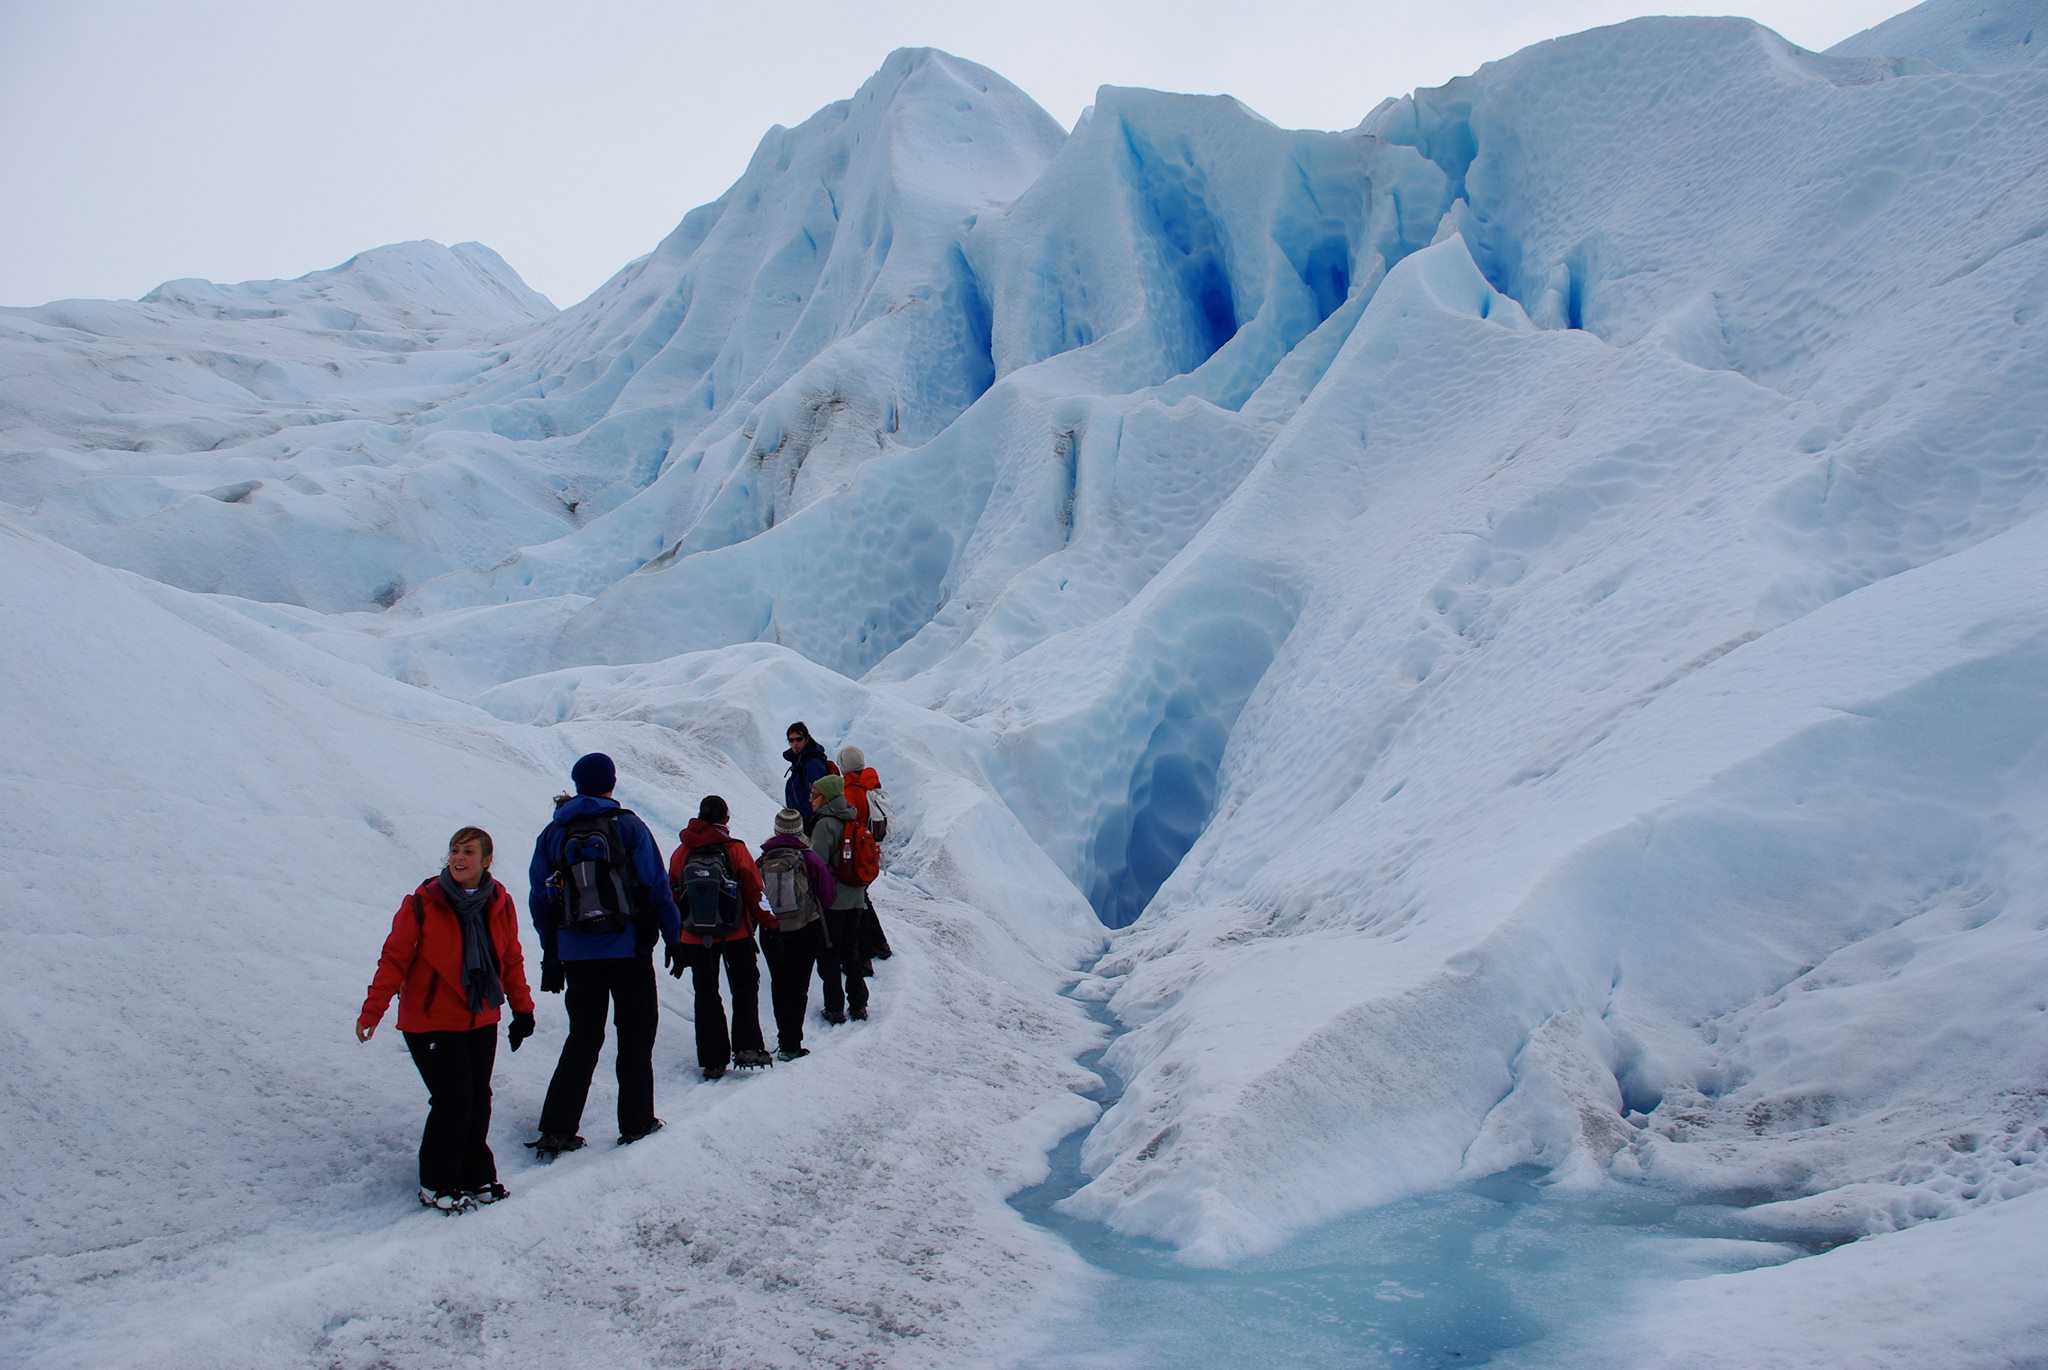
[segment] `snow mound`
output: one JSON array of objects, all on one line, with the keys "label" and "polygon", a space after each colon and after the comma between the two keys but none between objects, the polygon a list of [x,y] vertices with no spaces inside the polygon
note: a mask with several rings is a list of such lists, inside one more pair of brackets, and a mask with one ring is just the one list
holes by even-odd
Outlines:
[{"label": "snow mound", "polygon": [[214,321],[293,318],[338,332],[430,332],[434,328],[516,328],[551,318],[557,311],[544,296],[532,290],[496,252],[475,241],[447,247],[428,239],[364,251],[337,267],[291,280],[255,281],[223,286],[194,278],[168,282],[145,295],[141,301]]}]

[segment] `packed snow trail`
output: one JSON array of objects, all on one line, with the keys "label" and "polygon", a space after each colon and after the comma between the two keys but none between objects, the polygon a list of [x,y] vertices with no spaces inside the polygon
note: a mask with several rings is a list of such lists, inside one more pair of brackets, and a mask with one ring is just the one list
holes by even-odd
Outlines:
[{"label": "packed snow trail", "polygon": [[[412,1157],[426,1101],[395,1031],[358,1047],[348,1029],[393,909],[436,860],[451,823],[479,821],[497,837],[499,871],[517,871],[574,754],[601,746],[620,761],[622,796],[669,839],[702,791],[728,795],[738,832],[771,831],[777,769],[767,736],[744,768],[675,729],[631,721],[525,728],[352,669],[196,598],[89,564],[0,520],[8,716],[38,719],[7,757],[14,783],[37,803],[8,809],[6,877],[41,908],[81,910],[79,918],[8,921],[7,961],[40,967],[0,1009],[21,1077],[2,1107],[11,1136],[46,1138],[10,1176],[0,1339],[9,1362],[35,1364],[448,1363],[508,1348],[565,1364],[600,1343],[631,1359],[699,1364],[948,1364],[1002,1341],[1030,1306],[985,1292],[1065,1284],[1072,1257],[1017,1223],[1001,1196],[1042,1172],[1044,1151],[1077,1121],[1078,1054],[1096,1030],[1054,995],[1057,976],[989,917],[972,872],[877,887],[897,951],[878,976],[872,1021],[831,1029],[811,1015],[812,1056],[742,1079],[697,1081],[686,985],[663,978],[656,1106],[668,1127],[625,1150],[611,1146],[613,1085],[601,1066],[583,1122],[592,1147],[540,1169],[523,1152],[565,1026],[557,998],[542,995],[535,1038],[498,1058],[493,1141],[511,1200],[453,1221],[416,1208]],[[959,801],[930,831],[978,821]],[[235,718],[235,731],[194,730],[190,719]],[[50,833],[104,835],[106,841],[51,843]],[[663,688],[661,706],[708,715]],[[50,688],[82,673],[93,690]]]}]

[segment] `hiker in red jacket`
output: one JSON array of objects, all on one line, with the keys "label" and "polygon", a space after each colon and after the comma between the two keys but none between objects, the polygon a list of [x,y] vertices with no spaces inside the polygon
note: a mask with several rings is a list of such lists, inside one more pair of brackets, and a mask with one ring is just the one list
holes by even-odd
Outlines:
[{"label": "hiker in red jacket", "polygon": [[506,1197],[488,1141],[499,1006],[509,1000],[514,1011],[506,1036],[513,1052],[534,1030],[534,1003],[526,980],[515,907],[508,891],[488,874],[493,848],[489,834],[477,827],[462,827],[451,837],[445,868],[419,886],[398,909],[356,1024],[357,1040],[368,1043],[395,993],[399,999],[398,1027],[430,1094],[430,1110],[419,1150],[420,1203],[446,1213],[457,1213]]},{"label": "hiker in red jacket", "polygon": [[[706,1081],[722,1078],[729,1064],[745,1068],[771,1065],[759,1022],[759,969],[753,935],[756,926],[777,930],[776,918],[762,907],[763,889],[758,869],[746,844],[730,835],[728,806],[720,796],[708,795],[700,802],[699,815],[682,830],[668,872],[682,917],[683,954],[692,972],[695,1001],[695,1033],[699,1063]],[[720,996],[718,972],[723,961],[734,999],[729,1033]]]},{"label": "hiker in red jacket", "polygon": [[[875,769],[866,765],[862,748],[849,744],[839,750],[837,761],[844,784],[844,797],[862,823],[874,830],[874,818],[871,812],[871,794],[882,789]],[[861,922],[859,951],[863,976],[873,976],[873,960],[887,960],[894,954],[879,920],[870,894],[865,894],[865,906]]]}]

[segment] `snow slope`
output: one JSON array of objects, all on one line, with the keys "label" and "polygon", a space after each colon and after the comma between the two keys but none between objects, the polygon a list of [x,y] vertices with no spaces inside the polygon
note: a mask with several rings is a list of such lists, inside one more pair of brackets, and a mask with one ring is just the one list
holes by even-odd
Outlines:
[{"label": "snow slope", "polygon": [[[958,791],[933,827],[968,867],[880,889],[900,951],[858,1037],[829,1037],[813,1018],[814,1057],[761,1078],[706,1086],[694,1078],[687,991],[664,978],[658,1099],[672,1127],[631,1153],[608,1154],[613,1091],[603,1070],[584,1120],[594,1163],[537,1170],[521,1149],[564,1029],[553,999],[531,1044],[499,1066],[496,1151],[519,1202],[455,1230],[420,1226],[410,1197],[420,1088],[395,1032],[358,1048],[348,1029],[392,910],[436,860],[449,823],[479,822],[499,837],[499,871],[515,873],[573,756],[601,746],[620,761],[623,795],[670,844],[702,791],[729,795],[738,832],[768,832],[778,804],[724,749],[745,745],[619,715],[593,682],[595,721],[518,728],[255,628],[217,602],[97,567],[5,521],[4,681],[10,729],[9,780],[36,803],[7,810],[5,961],[34,969],[0,1007],[18,1072],[0,1112],[26,1158],[9,1175],[0,1342],[10,1363],[216,1365],[448,1363],[510,1347],[546,1363],[572,1364],[594,1343],[633,1361],[813,1364],[820,1341],[843,1347],[822,1363],[871,1364],[908,1344],[939,1364],[1001,1342],[1023,1306],[968,1295],[1016,1279],[1029,1289],[1074,1279],[1076,1260],[1003,1208],[1001,1194],[1042,1174],[1044,1149],[1086,1114],[1073,1061],[1095,1030],[1055,996],[1058,964],[1085,949],[1079,918],[1013,908],[974,872],[1029,867],[1001,850],[1004,816]],[[768,665],[814,703],[854,690],[786,657]],[[739,711],[758,697],[747,673],[721,706],[722,681],[704,681],[692,717]],[[660,696],[688,698],[688,677],[671,673]]]},{"label": "snow slope", "polygon": [[555,312],[487,247],[423,242],[379,248],[297,281],[218,286],[198,280],[167,283],[139,302],[64,301],[33,309],[0,309],[0,363],[5,369],[6,502],[49,534],[99,560],[186,588],[242,594],[332,611],[389,603],[412,580],[501,557],[500,536],[553,536],[564,521],[560,503],[503,466],[506,445],[421,433],[435,408],[462,393],[503,356],[501,340],[527,331]]},{"label": "snow slope", "polygon": [[1987,73],[2040,64],[2048,47],[2048,32],[2040,6],[2027,0],[1933,0],[1854,36],[1831,49],[1834,54],[1864,57],[1911,56],[1960,73]]},{"label": "snow slope", "polygon": [[[1069,1213],[1225,1268],[1344,1215],[1529,1165],[1555,1186],[1721,1206],[1817,1255],[1664,1285],[1516,1364],[2030,1364],[2048,1355],[2034,1282],[2048,1160],[2048,353],[2048,76],[2031,37],[2038,6],[1937,0],[1819,55],[1742,20],[1644,20],[1544,43],[1332,133],[1279,130],[1230,100],[1110,89],[1068,134],[993,73],[939,52],[898,52],[853,99],[767,137],[741,182],[577,309],[556,316],[481,248],[393,247],[298,283],[168,286],[143,303],[0,311],[0,519],[11,774],[42,802],[6,817],[8,962],[38,969],[5,1013],[30,1083],[0,1107],[33,1163],[12,1180],[0,1347],[30,1363],[461,1363],[513,1354],[712,1364],[1001,1364],[1056,1310],[1085,1322],[1107,1276],[1001,1202],[1047,1173],[1046,1149],[1092,1120]],[[419,1090],[395,1043],[345,1038],[385,920],[455,825],[481,819],[516,865],[575,754],[602,745],[661,836],[716,789],[756,841],[770,830],[784,723],[863,744],[904,813],[879,899],[902,953],[878,977],[876,1021],[759,1080],[694,1083],[684,994],[664,983],[658,1139],[533,1171],[520,1152],[562,1025],[550,1002],[531,1051],[500,1059],[496,1143],[518,1200],[448,1228],[404,1211]],[[1121,1096],[1098,1117],[1075,1057],[1102,1037],[1061,986],[1110,1009]],[[46,838],[119,819],[104,861],[55,856]]]}]

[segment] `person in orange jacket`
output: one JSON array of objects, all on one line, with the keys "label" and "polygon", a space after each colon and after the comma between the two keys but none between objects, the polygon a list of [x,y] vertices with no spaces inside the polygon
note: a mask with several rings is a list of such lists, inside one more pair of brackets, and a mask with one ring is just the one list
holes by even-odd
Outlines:
[{"label": "person in orange jacket", "polygon": [[[755,1067],[771,1065],[759,1022],[759,969],[753,935],[756,926],[777,931],[776,917],[764,908],[760,874],[746,843],[731,836],[729,808],[721,796],[709,795],[700,802],[699,813],[679,834],[679,844],[671,858],[669,874],[679,907],[683,909],[683,952],[692,973],[695,1002],[695,1035],[699,1064],[706,1080],[721,1079],[729,1065]],[[736,900],[731,929],[712,943],[693,930],[686,871],[694,854],[702,849],[723,856],[729,898]],[[719,966],[723,962],[732,992],[731,1024],[728,1028],[719,988]]]},{"label": "person in orange jacket", "polygon": [[[876,771],[867,765],[862,748],[849,744],[839,750],[837,761],[844,784],[844,798],[854,809],[859,822],[872,826],[869,795],[881,788]],[[866,899],[860,930],[859,955],[863,976],[873,976],[873,960],[887,960],[894,954],[881,925],[870,893]]]},{"label": "person in orange jacket", "polygon": [[398,1027],[430,1094],[430,1109],[419,1151],[420,1203],[448,1214],[506,1198],[488,1142],[492,1098],[491,1083],[500,1006],[509,1000],[513,1011],[506,1037],[513,1052],[534,1031],[534,1004],[526,978],[514,904],[509,892],[488,873],[494,848],[489,833],[469,825],[451,836],[446,866],[409,895],[395,915],[355,1027],[359,1042],[369,1042],[395,993],[399,1000]]}]

